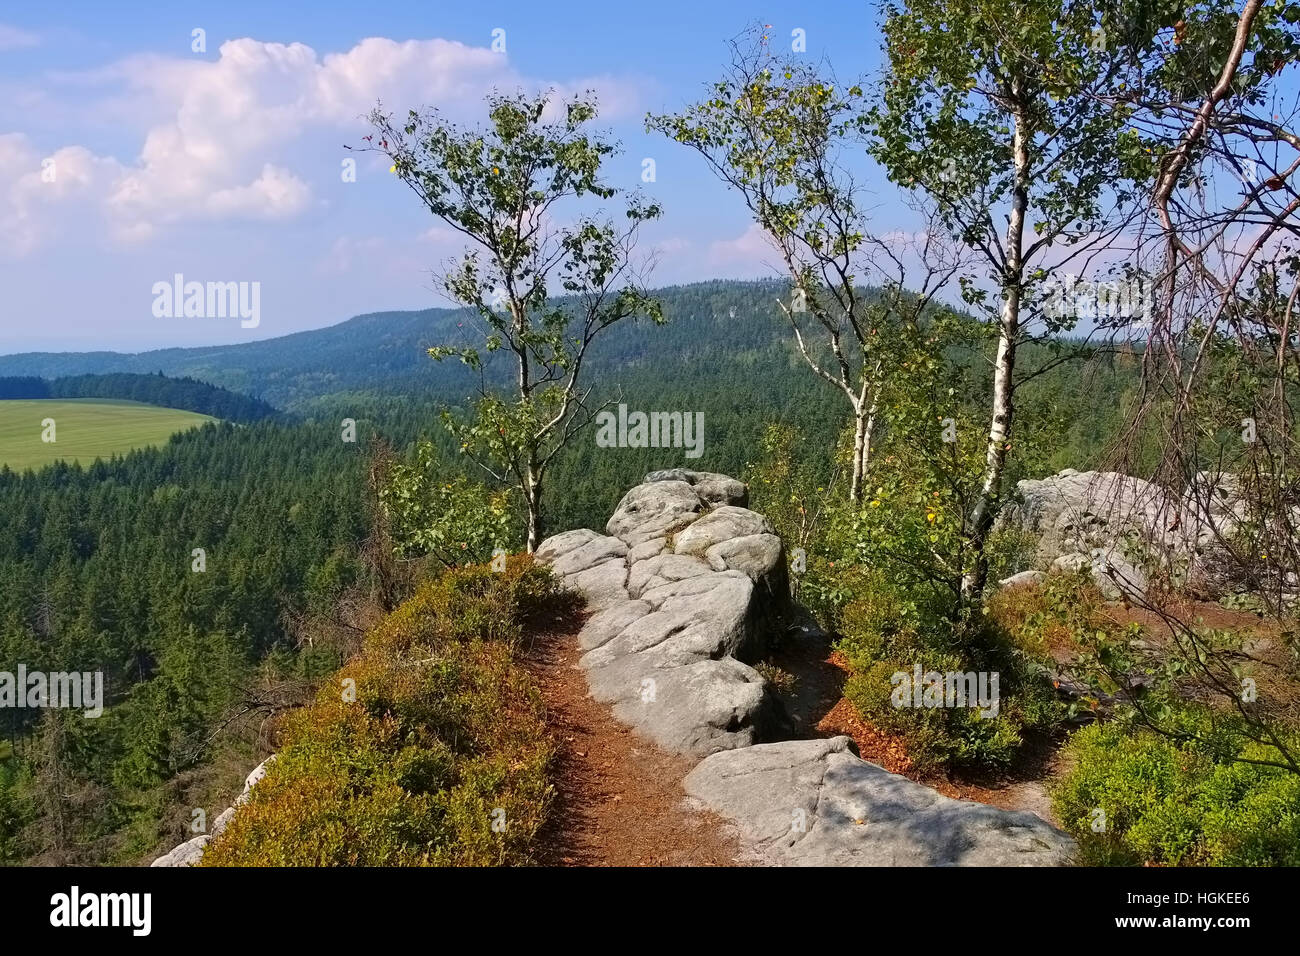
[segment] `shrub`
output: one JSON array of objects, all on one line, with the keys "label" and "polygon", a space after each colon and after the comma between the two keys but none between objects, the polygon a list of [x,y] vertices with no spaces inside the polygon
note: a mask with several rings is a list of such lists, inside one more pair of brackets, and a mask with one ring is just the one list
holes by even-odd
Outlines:
[{"label": "shrub", "polygon": [[[847,604],[841,616],[839,648],[845,655],[852,671],[844,692],[865,719],[904,738],[912,762],[921,771],[960,766],[1004,767],[1014,761],[1030,731],[1050,729],[1064,713],[1051,688],[1035,674],[1029,657],[1014,647],[990,621],[978,616],[951,621],[937,615],[940,604],[913,590],[906,596],[880,576],[860,597]],[[923,672],[984,672],[999,675],[997,715],[987,717],[974,707],[897,707],[893,700],[895,673],[911,674],[918,663]]]},{"label": "shrub", "polygon": [[554,607],[559,595],[547,571],[518,556],[500,574],[479,566],[452,571],[429,583],[367,635],[361,653],[322,687],[314,703],[288,718],[277,759],[226,830],[206,848],[203,865],[343,866],[502,865],[530,863],[532,840],[544,820],[551,794],[546,772],[553,753],[536,687],[512,655],[529,619]]},{"label": "shrub", "polygon": [[[1120,722],[1086,726],[1072,737],[1065,750],[1073,765],[1053,791],[1053,807],[1065,827],[1078,838],[1085,862],[1101,865],[1145,864],[1215,866],[1300,865],[1300,775],[1285,769],[1240,761],[1275,760],[1277,752],[1252,742],[1229,755],[1208,753],[1193,742],[1182,742]],[[1205,716],[1190,708],[1179,716],[1192,732]],[[1104,812],[1104,831],[1093,832],[1098,809]]]},{"label": "shrub", "polygon": [[397,555],[406,558],[430,555],[449,568],[489,560],[497,547],[506,547],[521,539],[521,525],[508,491],[490,488],[459,473],[440,460],[432,442],[420,441],[409,460],[395,459],[386,462],[386,473],[379,487],[379,497]]},{"label": "shrub", "polygon": [[1041,584],[999,588],[987,601],[988,615],[1016,646],[1033,655],[1046,658],[1055,650],[1074,654],[1081,653],[1091,638],[1100,632],[1118,639],[1127,630],[1106,613],[1104,600],[1090,572],[1084,568],[1072,571],[1052,570]]}]

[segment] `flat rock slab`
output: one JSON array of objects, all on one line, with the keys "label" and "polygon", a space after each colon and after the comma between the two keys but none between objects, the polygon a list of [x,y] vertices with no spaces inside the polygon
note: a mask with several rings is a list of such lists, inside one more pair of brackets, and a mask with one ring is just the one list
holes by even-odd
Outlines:
[{"label": "flat rock slab", "polygon": [[719,752],[703,760],[684,780],[687,794],[735,823],[743,843],[771,864],[821,866],[1053,866],[1073,863],[1075,841],[1032,813],[1007,811],[975,802],[954,800],[853,755],[847,736],[824,740],[787,741]]}]

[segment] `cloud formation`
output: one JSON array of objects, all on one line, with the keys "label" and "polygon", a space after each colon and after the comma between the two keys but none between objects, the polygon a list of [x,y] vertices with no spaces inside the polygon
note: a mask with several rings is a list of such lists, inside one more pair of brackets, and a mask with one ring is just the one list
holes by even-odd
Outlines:
[{"label": "cloud formation", "polygon": [[[0,136],[0,172],[13,187],[0,197],[0,225],[14,231],[9,253],[23,256],[67,227],[96,232],[113,241],[146,241],[172,225],[190,222],[287,220],[302,214],[316,202],[307,168],[324,168],[309,148],[313,137],[326,149],[327,135],[344,139],[362,129],[365,115],[379,102],[402,111],[412,105],[438,106],[451,114],[476,109],[490,89],[537,88],[516,74],[503,54],[443,39],[397,41],[383,38],[366,38],[345,52],[321,54],[301,43],[271,43],[245,38],[224,42],[215,61],[137,55],[84,74],[62,74],[57,80],[117,112],[127,104],[158,115],[144,133],[138,157],[125,161],[72,144],[42,157],[23,133]],[[595,82],[557,85],[560,94],[589,86],[599,87],[607,116],[631,109],[636,93],[607,76]],[[9,36],[0,27],[0,45]]]},{"label": "cloud formation", "polygon": [[0,51],[12,50],[31,47],[39,45],[39,37],[35,34],[10,25],[0,23]]}]

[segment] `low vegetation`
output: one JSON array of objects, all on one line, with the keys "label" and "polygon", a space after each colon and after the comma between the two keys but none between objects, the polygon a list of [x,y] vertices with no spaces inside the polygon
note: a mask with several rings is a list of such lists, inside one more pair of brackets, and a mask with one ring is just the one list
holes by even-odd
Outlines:
[{"label": "low vegetation", "polygon": [[361,654],[323,684],[314,703],[289,718],[275,763],[226,831],[207,848],[204,865],[338,866],[500,865],[529,863],[534,837],[545,818],[552,791],[546,774],[553,752],[537,690],[513,655],[531,620],[556,609],[561,599],[548,572],[516,556],[501,573],[482,565],[451,571],[425,584],[366,637]]},{"label": "low vegetation", "polygon": [[1055,791],[1053,807],[1065,827],[1079,840],[1085,862],[1096,865],[1300,866],[1300,775],[1283,768],[1250,762],[1274,760],[1276,753],[1271,747],[1237,738],[1220,739],[1217,748],[1197,742],[1208,721],[1203,711],[1189,707],[1178,714],[1178,722],[1188,729],[1192,739],[1181,741],[1118,721],[1092,724],[1075,733],[1064,751],[1072,766]]}]

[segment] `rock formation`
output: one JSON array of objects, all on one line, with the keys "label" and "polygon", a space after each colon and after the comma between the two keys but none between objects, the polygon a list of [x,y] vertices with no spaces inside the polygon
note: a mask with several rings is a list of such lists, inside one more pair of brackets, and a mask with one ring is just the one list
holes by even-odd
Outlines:
[{"label": "rock formation", "polygon": [[1035,563],[1039,570],[1088,568],[1107,599],[1144,596],[1150,576],[1159,573],[1214,598],[1233,588],[1227,544],[1241,522],[1240,508],[1230,482],[1201,475],[1181,498],[1153,483],[1114,472],[1083,472],[1067,469],[1046,479],[1018,481],[1016,499],[1003,509],[998,525],[1018,529],[1036,537]]},{"label": "rock formation", "polygon": [[219,835],[226,827],[235,814],[236,809],[248,800],[252,789],[265,775],[269,765],[276,759],[273,755],[252,770],[247,777],[243,791],[232,806],[221,813],[214,821],[210,832],[198,836],[180,845],[152,862],[150,867],[186,867],[198,865],[201,861],[204,849],[209,841]]},{"label": "rock formation", "polygon": [[668,750],[699,757],[773,738],[784,725],[779,703],[759,674],[750,665],[790,619],[790,601],[781,542],[766,518],[744,507],[748,494],[743,484],[728,476],[680,470],[654,472],[625,495],[606,525],[606,536],[583,528],[544,540],[536,555],[571,587],[583,593],[595,613],[579,635],[583,666],[593,697],[612,706],[616,716]]},{"label": "rock formation", "polygon": [[736,823],[743,842],[765,863],[779,865],[852,866],[1044,866],[1069,864],[1074,853],[1074,841],[1029,811],[1013,812],[979,803],[953,799],[857,757],[850,750],[850,739],[842,736],[829,739],[788,741],[717,753],[702,761],[685,779],[686,793]]},{"label": "rock formation", "polygon": [[[623,497],[602,534],[584,528],[544,540],[536,554],[566,585],[584,594],[590,614],[579,635],[581,662],[593,697],[611,705],[616,716],[666,749],[702,759],[684,781],[688,796],[731,821],[749,855],[769,864],[856,866],[937,865],[1062,865],[1072,860],[1074,841],[1036,816],[949,798],[855,756],[849,738],[779,741],[790,729],[778,699],[752,665],[778,636],[798,640],[816,628],[805,611],[792,605],[782,543],[765,517],[747,508],[747,488],[729,476],[675,469],[653,472]],[[205,845],[224,828],[265,772],[273,756],[249,774],[241,797],[216,819],[211,833],[194,838],[154,861],[152,866],[191,866],[200,863]],[[1020,519],[1028,527],[1050,526],[1061,537],[1074,528],[1061,518],[1067,509],[1029,491]]]},{"label": "rock formation", "polygon": [[732,822],[749,853],[767,864],[861,866],[898,865],[1060,865],[1072,859],[1074,841],[1036,816],[948,798],[853,755],[849,738],[776,742],[787,729],[777,700],[748,661],[756,660],[776,635],[799,635],[801,616],[791,605],[782,544],[766,518],[746,508],[746,488],[725,475],[675,470],[653,472],[624,496],[602,534],[583,528],[546,539],[536,554],[569,586],[583,593],[594,612],[580,632],[581,665],[594,698],[612,704],[616,716],[667,749],[703,759],[684,781],[688,795]]}]

